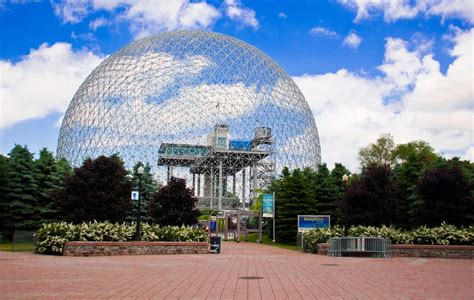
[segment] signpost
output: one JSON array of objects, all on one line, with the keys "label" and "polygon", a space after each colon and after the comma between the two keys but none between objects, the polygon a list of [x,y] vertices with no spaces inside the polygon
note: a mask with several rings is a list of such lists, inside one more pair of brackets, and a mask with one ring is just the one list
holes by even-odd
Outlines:
[{"label": "signpost", "polygon": [[301,233],[312,229],[319,228],[329,228],[330,226],[330,215],[298,215],[298,232]]},{"label": "signpost", "polygon": [[131,194],[131,200],[137,201],[139,198],[139,191],[132,191]]},{"label": "signpost", "polygon": [[275,193],[271,194],[263,194],[262,201],[262,207],[263,217],[273,218],[273,242],[275,242]]}]

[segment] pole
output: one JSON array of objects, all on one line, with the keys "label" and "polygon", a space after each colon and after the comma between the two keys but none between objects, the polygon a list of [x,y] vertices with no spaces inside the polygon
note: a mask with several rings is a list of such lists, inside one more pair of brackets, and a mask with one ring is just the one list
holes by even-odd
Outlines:
[{"label": "pole", "polygon": [[275,202],[275,192],[273,192],[273,238],[272,242],[275,243],[276,241],[275,224],[276,215]]},{"label": "pole", "polygon": [[139,193],[137,206],[137,218],[136,229],[135,240],[137,241],[141,241],[141,197],[142,199],[141,195],[142,191],[141,192],[142,186],[142,181],[141,183],[142,175],[140,174],[138,174],[139,180]]},{"label": "pole", "polygon": [[347,197],[345,197],[345,195],[347,191],[347,183],[348,182],[344,181],[344,196],[343,194],[344,200],[344,236],[347,237],[348,235],[348,208]]}]

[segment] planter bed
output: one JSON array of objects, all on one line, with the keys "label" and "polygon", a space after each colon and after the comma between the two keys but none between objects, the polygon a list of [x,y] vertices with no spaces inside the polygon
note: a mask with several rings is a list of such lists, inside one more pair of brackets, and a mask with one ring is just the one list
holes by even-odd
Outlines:
[{"label": "planter bed", "polygon": [[64,243],[63,256],[101,256],[124,255],[142,255],[165,254],[204,254],[209,253],[209,244],[206,242],[148,242],[144,241],[128,242],[107,242],[85,241],[72,241]]},{"label": "planter bed", "polygon": [[[391,244],[391,257],[420,257],[443,258],[471,259],[474,259],[474,246],[466,245],[425,245],[403,244]],[[318,249],[318,254],[324,255],[328,255],[329,243],[320,243],[317,245]]]}]

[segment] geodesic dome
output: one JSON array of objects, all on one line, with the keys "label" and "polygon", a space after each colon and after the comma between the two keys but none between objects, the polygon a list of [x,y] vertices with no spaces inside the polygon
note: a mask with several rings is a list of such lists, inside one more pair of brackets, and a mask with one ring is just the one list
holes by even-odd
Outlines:
[{"label": "geodesic dome", "polygon": [[315,121],[306,101],[292,79],[274,62],[262,52],[246,43],[228,36],[211,32],[189,31],[178,31],[147,37],[130,44],[107,58],[90,74],[75,94],[65,114],[60,131],[57,150],[57,156],[67,158],[73,166],[81,165],[85,158],[118,153],[129,169],[138,161],[148,162],[158,171],[157,162],[160,146],[165,143],[206,145],[208,136],[216,124],[226,124],[231,138],[235,140],[252,140],[256,127],[267,127],[271,129],[274,149],[271,155],[264,159],[274,164],[277,173],[284,166],[291,168],[316,167],[320,160],[320,145]]}]

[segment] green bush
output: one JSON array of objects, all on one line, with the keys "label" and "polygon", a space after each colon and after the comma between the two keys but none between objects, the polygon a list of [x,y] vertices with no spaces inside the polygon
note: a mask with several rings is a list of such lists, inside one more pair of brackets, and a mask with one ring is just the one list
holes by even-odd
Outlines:
[{"label": "green bush", "polygon": [[[51,223],[43,224],[41,228],[35,233],[36,242],[35,247],[36,252],[46,254],[61,254],[63,249],[64,243],[68,241],[131,241],[135,233],[136,224],[118,223],[111,223],[106,221],[104,222],[86,222],[79,224],[75,224],[63,222]],[[178,241],[182,242],[203,241],[207,241],[207,233],[205,230],[188,226],[167,226],[161,227],[158,225],[150,225],[146,223],[142,223],[142,240],[147,241]]]},{"label": "green bush", "polygon": [[[349,236],[366,237],[380,237],[389,238],[393,244],[421,244],[444,245],[474,245],[474,226],[464,227],[459,228],[455,226],[442,223],[439,227],[431,228],[424,226],[419,227],[411,231],[406,231],[390,226],[372,227],[374,226],[355,226],[348,229]],[[343,235],[343,231],[341,227],[336,226],[329,229],[315,229],[304,233],[304,243],[303,248],[304,252],[317,253],[317,243],[324,243],[332,237],[339,237]]]}]

